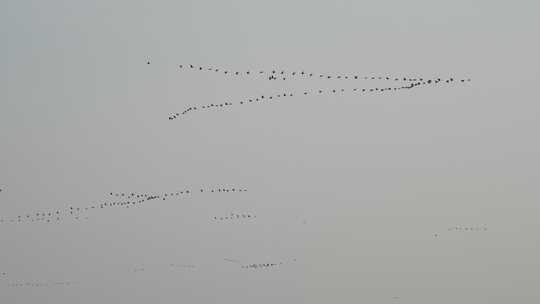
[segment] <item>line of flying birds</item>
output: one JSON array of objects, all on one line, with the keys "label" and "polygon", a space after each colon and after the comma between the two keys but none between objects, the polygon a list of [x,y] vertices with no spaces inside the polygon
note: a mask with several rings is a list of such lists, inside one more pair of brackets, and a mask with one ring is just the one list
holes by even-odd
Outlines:
[{"label": "line of flying birds", "polygon": [[193,194],[212,193],[242,193],[248,190],[242,187],[232,187],[226,188],[222,187],[206,189],[202,188],[195,190],[184,190],[157,194],[149,193],[118,193],[110,192],[111,200],[95,203],[82,207],[69,206],[68,208],[62,210],[44,211],[33,212],[8,218],[0,218],[0,224],[35,223],[51,223],[58,222],[66,218],[71,218],[76,220],[87,219],[84,215],[91,211],[114,208],[127,208],[139,206],[147,202],[171,199],[181,196],[188,196]]},{"label": "line of flying birds", "polygon": [[239,214],[231,213],[230,215],[226,216],[219,216],[221,217],[214,216],[213,219],[214,221],[218,221],[219,222],[232,220],[253,219],[257,217],[255,215],[247,214]]},{"label": "line of flying birds", "polygon": [[[316,79],[356,80],[382,80],[393,81],[414,82],[424,80],[420,77],[414,77],[392,76],[387,75],[383,76],[377,75],[363,76],[356,74],[340,74],[338,75],[334,74],[307,72],[303,70],[297,71],[289,71],[282,69],[261,70],[255,71],[231,71],[233,70],[223,68],[206,66],[198,66],[191,64],[181,64],[177,66],[182,70],[205,72],[205,71],[217,73],[227,76],[241,76],[262,77],[269,80],[285,80],[293,78]],[[150,64],[149,60],[146,64]]]},{"label": "line of flying birds", "polygon": [[[17,288],[25,287],[29,288],[31,287],[35,288],[44,287],[67,287],[79,284],[79,281],[28,281],[22,282],[18,281],[5,284],[9,287],[19,287]],[[167,269],[171,270],[176,269],[193,270],[198,267],[194,264],[189,264],[167,263],[169,264],[149,265],[142,264],[132,268],[132,272],[137,273],[144,272],[152,270]],[[242,265],[240,261],[234,259],[224,258],[225,261],[239,264],[239,269],[264,269],[288,264],[286,262],[262,263],[253,263]],[[0,273],[0,278],[7,278],[7,273],[5,272]],[[297,262],[296,257],[289,262]]]},{"label": "line of flying birds", "polygon": [[[448,233],[449,232],[453,232],[457,231],[462,232],[484,232],[488,230],[489,229],[485,226],[455,226],[447,228]],[[440,233],[435,233],[434,236],[435,237],[437,238],[440,237]]]}]

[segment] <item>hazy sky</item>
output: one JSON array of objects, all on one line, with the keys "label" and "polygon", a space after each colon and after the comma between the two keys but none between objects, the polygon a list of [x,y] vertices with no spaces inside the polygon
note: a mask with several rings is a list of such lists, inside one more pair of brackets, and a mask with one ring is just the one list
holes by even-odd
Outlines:
[{"label": "hazy sky", "polygon": [[[282,1],[74,1],[2,0],[0,6],[0,218],[108,201],[110,192],[160,193],[202,188],[245,187],[248,192],[208,193],[148,202],[136,208],[113,208],[89,214],[88,219],[68,219],[53,223],[4,223],[0,225],[0,275],[0,303],[534,303],[540,301],[539,154],[540,106],[538,102],[540,5],[535,1],[419,1]],[[282,101],[195,112],[170,122],[167,117],[186,108],[288,91],[381,85],[385,82],[293,79],[269,81],[259,77],[226,77],[219,73],[179,70],[178,64],[202,65],[241,71],[283,69],[316,73],[471,78],[469,83],[425,87],[386,94],[297,96]],[[250,220],[214,221],[233,212],[258,216]],[[253,263],[276,263],[280,266],[257,269],[240,268]]]}]

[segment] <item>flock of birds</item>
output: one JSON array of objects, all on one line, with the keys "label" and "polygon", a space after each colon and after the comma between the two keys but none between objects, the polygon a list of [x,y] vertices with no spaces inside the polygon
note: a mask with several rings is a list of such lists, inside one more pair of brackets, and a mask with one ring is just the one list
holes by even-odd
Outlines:
[{"label": "flock of birds", "polygon": [[[62,281],[40,282],[35,282],[27,281],[23,282],[17,281],[19,282],[10,282],[5,285],[11,288],[19,288],[24,287],[28,288],[47,287],[71,286],[72,285],[78,284],[78,282],[74,281]],[[0,279],[7,279],[8,277],[7,273],[5,272],[0,272]]]},{"label": "flock of birds", "polygon": [[231,213],[230,215],[226,216],[219,216],[221,217],[214,216],[213,219],[215,221],[220,222],[232,220],[240,220],[253,219],[257,217],[255,215],[247,214],[239,214]]},{"label": "flock of birds", "polygon": [[[188,270],[193,270],[197,268],[195,264],[186,264],[168,263],[170,264],[150,265],[139,265],[133,268],[131,272],[139,273],[154,270],[173,270],[177,269]],[[40,282],[32,282],[29,281],[25,282],[12,282],[7,284],[8,287],[16,287],[20,288],[23,287],[30,288],[55,287],[62,286],[67,287],[80,283],[76,281],[62,281]],[[277,263],[254,263],[243,265],[239,265],[240,269],[250,269],[254,270],[259,269],[267,269],[286,264],[284,261]],[[237,264],[241,264],[241,262],[235,259],[225,258],[225,261]],[[0,273],[0,278],[8,277],[6,272]],[[297,262],[296,257],[291,262]]]},{"label": "flock of birds", "polygon": [[187,189],[179,191],[162,193],[157,194],[153,193],[109,193],[111,200],[95,203],[82,207],[68,206],[70,207],[60,210],[54,210],[33,212],[8,218],[0,218],[0,224],[44,223],[57,223],[66,219],[72,219],[77,220],[88,219],[89,212],[105,210],[113,208],[127,208],[141,206],[142,204],[154,201],[163,201],[181,196],[188,196],[193,194],[210,193],[242,193],[247,191],[247,188],[237,187],[228,188],[220,187],[215,188],[201,188],[195,191]]},{"label": "flock of birds", "polygon": [[[284,264],[284,262],[280,262],[278,263],[260,263],[254,264],[256,263],[244,265],[241,266],[242,269],[267,269],[273,267],[280,266]],[[296,259],[293,259],[292,262],[296,262]]]},{"label": "flock of birds", "polygon": [[[454,227],[450,227],[446,230],[449,232],[453,232],[457,231],[462,232],[484,232],[488,230],[489,229],[485,226],[452,226]],[[434,236],[436,238],[440,237],[440,233],[435,233]]]},{"label": "flock of birds", "polygon": [[448,231],[463,231],[467,232],[480,231],[487,231],[487,227],[483,226],[454,226],[456,227],[452,227],[448,228]]},{"label": "flock of birds", "polygon": [[8,286],[13,288],[14,287],[19,287],[17,288],[24,287],[35,287],[33,288],[40,287],[47,287],[70,286],[78,284],[78,282],[76,281],[57,281],[55,282],[25,282],[9,283]]},{"label": "flock of birds", "polygon": [[281,261],[279,264],[274,263],[258,264],[252,264],[241,266],[243,268],[247,268],[260,269],[265,268],[272,267],[280,265],[282,265]]},{"label": "flock of birds", "polygon": [[[174,120],[195,111],[210,110],[218,109],[222,110],[234,105],[244,105],[277,101],[295,96],[322,95],[326,94],[330,95],[350,93],[357,94],[365,94],[388,93],[404,90],[408,90],[423,86],[431,86],[439,84],[466,83],[472,80],[470,78],[464,79],[458,79],[451,77],[444,79],[439,77],[430,79],[418,77],[373,76],[343,75],[332,75],[308,73],[303,71],[299,72],[295,71],[291,72],[287,72],[283,70],[259,71],[258,73],[249,71],[243,72],[230,72],[229,70],[209,67],[195,66],[191,64],[184,69],[195,71],[211,71],[218,72],[222,71],[224,75],[234,75],[238,76],[261,75],[268,76],[268,80],[274,80],[280,77],[285,80],[285,74],[288,77],[293,77],[348,80],[380,80],[405,83],[401,85],[392,86],[353,88],[347,88],[318,89],[304,90],[297,92],[280,92],[272,94],[262,95],[235,101],[236,102],[228,101],[205,104],[200,106],[190,106],[180,112],[171,113],[167,119]],[[185,65],[178,65],[182,70]]]},{"label": "flock of birds", "polygon": [[[181,112],[170,114],[168,120],[174,120],[196,111],[207,111],[219,109],[226,109],[234,105],[243,105],[275,102],[299,96],[312,96],[346,94],[376,94],[393,92],[443,84],[449,84],[471,82],[470,78],[458,79],[453,77],[445,78],[434,78],[391,76],[379,76],[341,75],[308,72],[304,71],[288,71],[280,69],[249,71],[240,72],[216,67],[204,66],[178,65],[181,70],[216,73],[227,76],[236,77],[255,77],[270,81],[296,79],[346,80],[350,81],[363,80],[385,81],[392,84],[384,86],[357,87],[353,88],[309,89],[292,92],[280,92],[245,98],[235,101],[228,101],[212,103],[196,106],[190,106]],[[215,188],[186,189],[179,191],[159,193],[109,192],[109,198],[101,202],[94,203],[84,206],[70,206],[64,209],[32,212],[12,217],[0,218],[0,224],[37,223],[54,223],[70,218],[77,220],[88,219],[88,215],[91,211],[106,210],[113,208],[131,208],[144,205],[145,203],[161,201],[203,193],[237,193],[246,192],[247,188],[237,187],[226,188],[219,187]],[[53,281],[49,282],[21,282],[7,284],[11,287],[41,287],[70,286],[78,283],[73,281]],[[258,270],[263,269],[272,269],[288,263],[282,262],[242,264],[238,259],[224,258],[226,262],[237,264],[242,269]],[[247,220],[255,219],[256,215],[245,213],[231,213],[225,216],[214,216],[213,220],[217,222]],[[448,232],[457,231],[487,231],[487,227],[473,226],[457,226],[448,228]],[[169,269],[195,269],[196,265],[171,263],[163,266]],[[141,265],[133,268],[133,272],[143,272],[156,266]],[[8,274],[0,271],[0,279],[8,278]],[[291,260],[296,263],[296,258]],[[0,192],[4,191],[0,187]],[[434,236],[439,237],[439,233]]]},{"label": "flock of birds", "polygon": [[[250,71],[232,71],[228,69],[206,66],[196,66],[192,64],[187,65],[179,65],[178,67],[183,70],[204,72],[207,71],[221,74],[227,76],[250,77],[262,77],[263,79],[272,80],[303,79],[325,79],[348,80],[385,80],[411,82],[422,81],[422,78],[418,77],[388,76],[374,76],[344,75],[327,74],[319,73],[307,72],[303,70],[299,71],[288,71],[281,69]],[[146,62],[150,65],[150,60]]]}]

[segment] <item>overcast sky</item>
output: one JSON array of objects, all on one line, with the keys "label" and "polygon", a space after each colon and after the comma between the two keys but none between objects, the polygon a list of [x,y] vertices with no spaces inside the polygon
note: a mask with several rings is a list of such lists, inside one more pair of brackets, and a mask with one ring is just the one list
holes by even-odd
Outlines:
[{"label": "overcast sky", "polygon": [[[2,0],[0,4],[0,238],[0,303],[519,303],[539,303],[540,231],[539,213],[540,149],[539,58],[540,5],[533,1],[428,0],[390,1],[252,1],[56,1]],[[354,94],[351,89],[404,85],[395,81],[362,79],[371,75],[453,79],[457,81],[375,94]],[[329,75],[362,75],[359,80],[294,77],[271,81],[255,73],[275,69]],[[160,195],[134,207],[99,207],[99,203],[119,201],[114,193]],[[240,106],[240,100],[293,91],[295,96]],[[51,211],[64,211],[61,220],[31,220]],[[343,89],[345,93],[301,95],[306,90]],[[199,109],[171,121],[167,117],[193,106]],[[231,106],[201,110],[204,104],[231,102]],[[97,206],[74,217],[65,210]],[[192,70],[189,65],[221,69],[217,72]],[[224,75],[223,70],[253,73],[239,76]],[[268,267],[242,267],[255,264],[276,264]],[[224,188],[248,191],[215,191]]]}]

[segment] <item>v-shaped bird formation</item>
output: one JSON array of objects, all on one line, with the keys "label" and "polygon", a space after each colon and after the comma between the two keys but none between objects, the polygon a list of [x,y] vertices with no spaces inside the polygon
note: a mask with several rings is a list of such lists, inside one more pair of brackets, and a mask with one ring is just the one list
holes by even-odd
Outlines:
[{"label": "v-shaped bird formation", "polygon": [[272,80],[276,80],[280,79],[285,80],[289,78],[297,79],[358,80],[373,80],[393,82],[403,84],[397,85],[356,87],[350,88],[312,89],[293,92],[278,92],[257,96],[238,99],[234,101],[229,100],[189,106],[181,111],[169,114],[168,119],[173,120],[181,118],[186,115],[195,112],[214,110],[225,110],[234,105],[246,105],[262,103],[267,103],[285,100],[289,100],[294,97],[320,95],[354,94],[357,95],[369,96],[370,94],[391,93],[424,87],[432,87],[443,84],[453,84],[471,82],[471,78],[456,79],[458,78],[450,77],[444,79],[439,77],[434,78],[414,77],[392,76],[380,76],[340,75],[335,75],[316,73],[301,71],[288,71],[276,69],[268,71],[264,70],[254,71],[232,71],[227,69],[205,66],[197,66],[190,64],[188,65],[179,65],[180,69],[184,70],[201,72],[205,71],[240,77],[254,77],[261,76],[265,79]]}]

